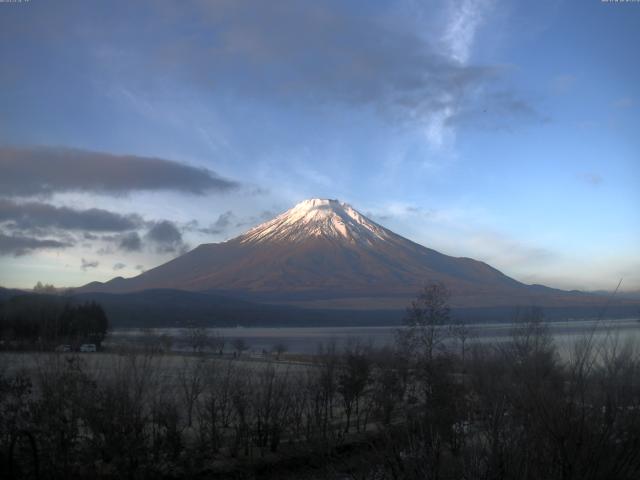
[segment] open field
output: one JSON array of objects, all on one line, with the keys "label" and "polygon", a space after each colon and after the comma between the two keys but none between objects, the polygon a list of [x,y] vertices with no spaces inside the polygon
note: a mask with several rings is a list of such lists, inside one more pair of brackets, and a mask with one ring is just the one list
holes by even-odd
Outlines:
[{"label": "open field", "polygon": [[296,361],[271,361],[266,359],[252,358],[248,355],[235,360],[231,355],[226,355],[222,358],[216,355],[195,355],[187,353],[147,354],[143,350],[135,352],[107,353],[103,352],[93,353],[16,352],[0,352],[0,370],[6,374],[14,374],[20,371],[24,371],[34,374],[47,370],[52,364],[68,362],[81,362],[86,369],[98,378],[108,377],[120,371],[127,365],[134,361],[139,363],[143,361],[145,368],[160,375],[164,381],[174,382],[181,375],[185,368],[190,369],[196,363],[204,365],[207,370],[216,371],[227,368],[229,364],[233,364],[235,368],[248,371],[254,371],[270,366],[280,375],[298,375],[313,367]]}]

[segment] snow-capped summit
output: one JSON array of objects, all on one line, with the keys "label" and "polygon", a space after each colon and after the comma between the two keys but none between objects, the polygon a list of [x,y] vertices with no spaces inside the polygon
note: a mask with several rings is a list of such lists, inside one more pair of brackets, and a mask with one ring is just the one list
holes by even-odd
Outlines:
[{"label": "snow-capped summit", "polygon": [[377,240],[383,240],[392,236],[390,232],[361,214],[347,204],[334,199],[321,199],[316,198],[303,201],[277,217],[250,230],[239,238],[242,243],[266,242],[271,241],[301,242],[314,237],[326,238],[352,242],[361,242],[370,245]]}]

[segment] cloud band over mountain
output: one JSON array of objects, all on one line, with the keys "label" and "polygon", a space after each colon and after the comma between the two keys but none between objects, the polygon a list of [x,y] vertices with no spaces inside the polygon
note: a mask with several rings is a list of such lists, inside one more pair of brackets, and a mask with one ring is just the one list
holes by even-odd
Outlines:
[{"label": "cloud band over mountain", "polygon": [[60,207],[40,202],[18,203],[9,200],[0,198],[0,222],[11,221],[14,227],[23,230],[38,228],[56,228],[70,230],[105,231],[115,232],[131,230],[140,227],[144,221],[139,215],[133,214],[125,215],[108,211],[103,209],[93,208],[85,210],[80,210],[67,207]]},{"label": "cloud band over mountain", "polygon": [[24,255],[31,251],[39,249],[57,249],[69,247],[71,245],[61,241],[49,239],[39,239],[31,237],[27,237],[18,235],[6,235],[0,232],[0,255],[10,255],[19,256]]},{"label": "cloud band over mountain", "polygon": [[235,181],[226,179],[207,169],[195,167],[167,159],[129,155],[120,155],[69,148],[47,147],[20,148],[10,147],[0,147],[0,191],[4,196],[23,197],[37,195],[48,195],[61,192],[92,192],[113,195],[121,195],[136,191],[169,190],[199,195],[212,192],[217,193],[229,191],[239,186]]}]

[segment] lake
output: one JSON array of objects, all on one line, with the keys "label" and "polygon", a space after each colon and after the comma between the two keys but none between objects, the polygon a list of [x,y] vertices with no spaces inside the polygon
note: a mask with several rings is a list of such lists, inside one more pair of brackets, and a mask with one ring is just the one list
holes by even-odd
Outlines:
[{"label": "lake", "polygon": [[[308,354],[317,352],[320,345],[325,345],[335,342],[339,348],[355,341],[379,347],[393,343],[398,326],[379,326],[377,327],[314,327],[214,328],[204,329],[211,335],[218,334],[226,338],[226,351],[232,351],[231,341],[238,338],[243,339],[249,350],[254,352],[271,351],[276,344],[284,344],[288,352]],[[549,329],[561,351],[565,351],[584,335],[593,333],[598,338],[640,339],[640,323],[637,318],[610,320],[578,320],[547,323]],[[172,338],[172,349],[178,351],[186,351],[190,349],[187,340],[187,330],[180,328],[159,328],[157,329],[116,329],[111,332],[106,343],[113,345],[139,344],[150,341],[153,336],[166,335]],[[470,325],[474,337],[471,341],[487,343],[508,341],[516,324],[506,323],[486,323]]]}]

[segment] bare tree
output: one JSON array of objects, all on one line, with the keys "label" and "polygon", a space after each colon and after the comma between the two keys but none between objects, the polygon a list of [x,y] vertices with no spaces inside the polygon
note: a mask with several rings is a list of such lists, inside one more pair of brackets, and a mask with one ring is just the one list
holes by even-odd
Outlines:
[{"label": "bare tree", "polygon": [[280,361],[281,357],[288,349],[287,345],[283,342],[279,342],[274,345],[272,350],[276,353],[276,359]]},{"label": "bare tree", "polygon": [[476,337],[475,332],[471,326],[467,323],[462,320],[453,320],[453,322],[451,325],[451,333],[455,339],[459,342],[460,346],[460,350],[462,366],[463,372],[466,367],[466,361],[467,342]]},{"label": "bare tree", "polygon": [[337,388],[342,397],[346,418],[345,432],[349,431],[352,415],[355,409],[356,426],[356,430],[359,431],[360,425],[360,409],[361,399],[365,392],[371,381],[371,372],[372,368],[371,361],[366,352],[356,344],[347,350],[338,375]]},{"label": "bare tree", "polygon": [[288,385],[288,377],[287,372],[276,371],[275,364],[269,363],[264,366],[257,376],[252,395],[252,410],[254,418],[253,432],[255,442],[263,455],[267,446],[271,452],[276,452],[287,424],[291,402],[291,397]]},{"label": "bare tree", "polygon": [[167,353],[171,351],[173,343],[172,337],[168,334],[164,333],[159,336],[159,342],[162,347],[163,351]]},{"label": "bare tree", "polygon": [[224,348],[226,344],[226,339],[223,335],[216,331],[210,336],[210,343],[211,347],[217,354],[221,356],[223,354]]},{"label": "bare tree", "polygon": [[449,325],[451,319],[449,303],[450,293],[443,283],[431,283],[425,287],[415,300],[411,302],[404,319],[405,328],[398,332],[398,339],[401,346],[405,350],[421,357],[427,361],[431,361],[436,351],[444,348],[444,342],[451,332],[445,327]]},{"label": "bare tree", "polygon": [[237,356],[241,356],[244,351],[248,350],[249,347],[244,339],[240,337],[236,337],[232,342],[232,345],[237,354]]},{"label": "bare tree", "polygon": [[200,438],[203,446],[215,453],[219,451],[222,446],[224,430],[230,429],[233,411],[233,397],[235,393],[236,379],[247,372],[242,371],[238,372],[234,362],[228,360],[223,367],[218,362],[215,363],[216,368],[210,368],[206,370],[205,388],[203,394],[203,400],[199,405],[198,412],[199,416]]},{"label": "bare tree", "polygon": [[230,446],[231,457],[237,457],[242,451],[246,457],[250,454],[251,444],[251,422],[253,415],[251,399],[253,395],[253,379],[251,375],[239,375],[234,379],[232,396],[233,414],[234,418],[232,424],[234,432],[234,437]]},{"label": "bare tree", "polygon": [[319,368],[316,370],[315,386],[317,394],[316,401],[316,418],[319,427],[322,433],[322,437],[325,441],[330,431],[330,424],[334,415],[334,405],[335,395],[337,391],[337,380],[339,357],[335,340],[332,339],[326,346],[320,345],[316,359]]},{"label": "bare tree", "polygon": [[179,374],[179,382],[181,391],[186,409],[187,419],[187,426],[191,428],[192,424],[194,407],[204,389],[205,383],[205,377],[206,367],[204,358],[198,358],[194,360],[187,357],[183,357],[183,364]]},{"label": "bare tree", "polygon": [[372,395],[374,403],[374,407],[382,421],[383,425],[390,425],[394,412],[402,411],[407,385],[409,381],[408,362],[406,357],[388,348],[386,348],[376,353],[373,381]]},{"label": "bare tree", "polygon": [[194,325],[190,325],[185,332],[186,338],[189,345],[192,349],[194,353],[203,353],[211,344],[211,340],[207,331],[205,328]]},{"label": "bare tree", "polygon": [[173,341],[170,335],[166,333],[159,334],[158,332],[150,328],[141,328],[140,331],[141,336],[148,350],[149,350],[153,353],[167,353],[171,351]]}]

